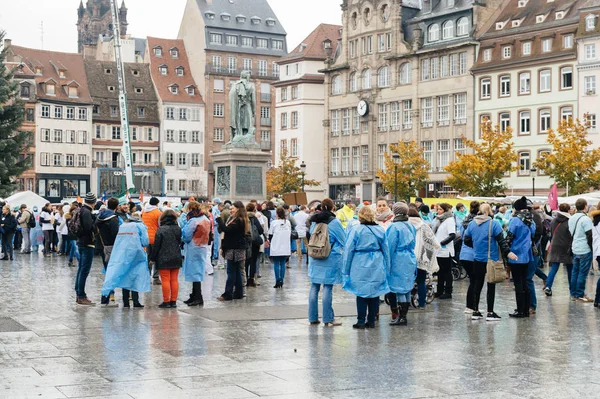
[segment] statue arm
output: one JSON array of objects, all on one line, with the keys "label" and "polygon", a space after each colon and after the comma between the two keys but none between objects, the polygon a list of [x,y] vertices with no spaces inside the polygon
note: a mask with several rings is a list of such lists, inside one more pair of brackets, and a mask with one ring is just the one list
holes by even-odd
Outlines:
[{"label": "statue arm", "polygon": [[254,118],[255,118],[256,112],[256,90],[254,85],[252,85],[251,94],[252,94],[251,109],[253,117]]}]

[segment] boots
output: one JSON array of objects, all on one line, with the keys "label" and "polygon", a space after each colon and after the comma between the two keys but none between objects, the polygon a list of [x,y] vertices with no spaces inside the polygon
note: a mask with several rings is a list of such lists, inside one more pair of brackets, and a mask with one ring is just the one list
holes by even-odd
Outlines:
[{"label": "boots", "polygon": [[193,282],[193,286],[192,297],[188,303],[186,304],[189,306],[196,306],[203,305],[203,300],[202,293],[201,282]]},{"label": "boots", "polygon": [[407,325],[407,315],[408,311],[409,303],[400,303],[398,308],[399,314],[398,318],[394,320],[389,324],[391,325]]},{"label": "boots", "polygon": [[399,318],[399,307],[394,307],[396,308],[391,308],[392,315],[391,316],[391,321],[393,322]]}]

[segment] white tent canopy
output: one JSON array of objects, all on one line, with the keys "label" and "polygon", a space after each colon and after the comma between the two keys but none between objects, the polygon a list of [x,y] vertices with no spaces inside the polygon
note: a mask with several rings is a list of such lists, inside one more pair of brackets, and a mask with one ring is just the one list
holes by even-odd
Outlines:
[{"label": "white tent canopy", "polygon": [[9,197],[5,199],[5,202],[11,206],[11,208],[18,207],[22,204],[26,204],[28,208],[32,210],[34,206],[37,206],[39,210],[49,201],[31,191],[24,191],[16,193]]}]

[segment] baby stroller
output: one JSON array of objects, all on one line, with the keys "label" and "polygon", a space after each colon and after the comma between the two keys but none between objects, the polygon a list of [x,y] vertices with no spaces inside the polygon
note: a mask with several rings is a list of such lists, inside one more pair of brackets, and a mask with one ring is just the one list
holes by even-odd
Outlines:
[{"label": "baby stroller", "polygon": [[[426,285],[426,301],[425,299],[426,304],[430,304],[434,301],[435,286],[433,282],[432,275],[429,273],[425,281]],[[418,308],[418,292],[417,283],[415,282],[414,286],[411,292],[411,304],[414,308]]]}]

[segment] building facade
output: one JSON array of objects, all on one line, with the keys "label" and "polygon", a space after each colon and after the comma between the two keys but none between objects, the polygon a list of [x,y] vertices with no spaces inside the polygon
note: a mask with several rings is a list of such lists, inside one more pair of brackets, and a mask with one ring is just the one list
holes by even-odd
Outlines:
[{"label": "building facade", "polygon": [[332,44],[336,45],[341,26],[335,25],[321,24],[295,48],[278,62],[280,69],[280,80],[276,83],[275,128],[276,133],[275,164],[278,164],[283,151],[289,156],[296,158],[296,166],[300,166],[303,161],[306,166],[305,178],[316,180],[323,183],[319,186],[305,188],[309,202],[326,196],[326,181],[324,160],[325,156],[322,123],[325,102],[324,77],[323,73],[319,72],[324,66],[324,61],[333,53]]},{"label": "building facade", "polygon": [[204,103],[191,73],[185,46],[182,40],[171,40],[148,37],[148,50],[146,54],[146,59],[150,65],[151,76],[159,101],[159,111],[161,126],[160,138],[161,142],[160,149],[161,159],[166,172],[165,194],[169,196],[194,197],[207,196],[207,174],[204,167]]},{"label": "building facade", "polygon": [[600,113],[599,87],[596,85],[600,84],[600,44],[600,8],[599,6],[580,9],[578,30],[576,36],[577,53],[578,97],[579,116],[588,123],[588,129],[589,139],[593,142],[592,147],[597,148],[600,144],[600,137],[597,119]]},{"label": "building facade", "polygon": [[266,0],[258,0],[242,2],[234,2],[226,0],[188,0],[179,32],[178,38],[184,42],[190,64],[190,68],[206,106],[204,167],[208,172],[208,193],[214,192],[214,174],[210,154],[221,150],[222,145],[230,141],[230,113],[228,97],[231,83],[239,79],[242,71],[246,70],[251,72],[251,81],[256,87],[257,101],[255,113],[256,127],[255,139],[263,151],[271,151],[274,143],[274,89],[272,85],[279,77],[279,68],[276,62],[287,53],[286,40],[286,33]]},{"label": "building facade", "polygon": [[[35,155],[34,159],[36,184],[35,191],[50,202],[58,202],[63,198],[74,197],[90,190],[92,110],[91,99],[86,83],[86,75],[82,55],[32,49],[11,45],[7,61],[22,64],[35,75],[35,113],[25,118],[35,120]],[[32,108],[33,101],[27,105],[27,110]]]},{"label": "building facade", "polygon": [[[93,152],[92,190],[98,193],[105,193],[109,196],[124,193],[124,158],[122,154],[123,137],[121,131],[119,96],[116,63],[91,60],[85,60],[85,68],[87,75],[87,82],[93,101],[93,130],[92,142]],[[158,101],[152,81],[148,64],[125,63],[124,70],[128,102],[128,112],[135,187],[137,191],[152,194],[163,194],[165,174],[159,151],[160,135],[160,120],[158,106]]]},{"label": "building facade", "polygon": [[[534,162],[549,153],[551,149],[547,141],[548,129],[556,129],[559,120],[578,117],[580,113],[578,107],[578,95],[577,52],[575,36],[579,22],[579,11],[588,1],[559,0],[550,3],[546,0],[516,0],[509,2],[491,22],[490,26],[480,37],[480,47],[477,61],[472,71],[476,81],[476,97],[475,116],[478,123],[489,121],[503,130],[511,127],[518,156],[516,171],[505,178],[508,187],[507,194],[524,195],[532,194],[534,177],[537,195],[547,194],[554,181],[542,171],[533,167]],[[474,136],[479,137],[477,128]]]},{"label": "building facade", "polygon": [[391,144],[415,139],[424,149],[424,156],[430,163],[430,182],[419,191],[421,195],[452,194],[452,189],[444,184],[447,175],[444,171],[445,166],[465,150],[463,137],[469,136],[473,130],[473,79],[469,71],[475,60],[477,44],[473,37],[498,7],[499,0],[473,3],[453,0],[417,2],[380,1],[375,4],[367,0],[343,1],[342,8],[343,33],[334,57],[325,69],[327,96],[324,125],[326,130],[326,170],[330,197],[339,200],[348,199],[373,200],[378,196],[386,194],[376,174],[385,167],[384,154],[388,152]]},{"label": "building facade", "polygon": [[[86,5],[83,5],[83,0],[81,0],[77,13],[78,17],[77,21],[78,43],[78,52],[91,57],[95,56],[98,39],[112,36],[112,15],[110,11],[110,0],[87,0]],[[123,0],[119,9],[119,19],[121,35],[127,35],[127,9]]]}]

